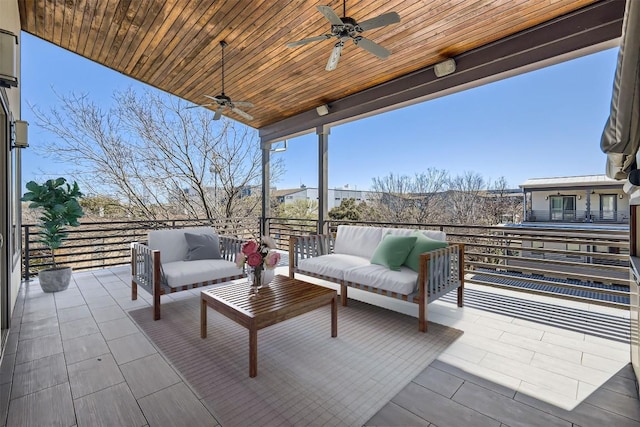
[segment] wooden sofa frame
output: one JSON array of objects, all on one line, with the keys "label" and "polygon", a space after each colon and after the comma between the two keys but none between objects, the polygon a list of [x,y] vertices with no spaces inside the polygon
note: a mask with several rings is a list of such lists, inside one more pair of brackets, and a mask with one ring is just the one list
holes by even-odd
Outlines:
[{"label": "wooden sofa frame", "polygon": [[[306,236],[291,236],[289,242],[289,277],[294,278],[295,272],[339,284],[341,288],[341,306],[347,306],[347,288],[351,287],[394,298],[418,304],[419,308],[419,323],[418,328],[420,332],[427,332],[427,305],[457,287],[457,305],[462,308],[464,304],[464,243],[451,243],[448,247],[431,251],[420,255],[418,278],[418,291],[411,299],[410,296],[380,289],[364,284],[349,282],[331,277],[304,271],[298,269],[298,260],[333,253],[335,235],[310,235]],[[430,274],[430,269],[437,270]]]},{"label": "wooden sofa frame", "polygon": [[[153,296],[153,317],[155,321],[161,319],[160,302],[160,296],[166,294],[225,282],[246,277],[245,274],[236,275],[212,280],[175,287],[169,286],[163,278],[161,262],[161,254],[159,250],[153,250],[144,243],[135,242],[131,244],[131,294],[132,300],[137,300],[137,292],[139,285]],[[234,262],[236,254],[240,252],[244,240],[233,237],[223,236],[218,236],[220,243],[220,251],[222,259]]]}]

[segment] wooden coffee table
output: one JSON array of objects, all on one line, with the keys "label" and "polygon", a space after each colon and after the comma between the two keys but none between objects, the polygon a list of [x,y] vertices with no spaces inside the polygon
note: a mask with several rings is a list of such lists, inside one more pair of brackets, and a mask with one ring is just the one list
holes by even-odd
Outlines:
[{"label": "wooden coffee table", "polygon": [[277,275],[268,287],[259,290],[258,295],[253,295],[247,283],[235,284],[201,291],[201,338],[207,338],[207,305],[249,330],[249,376],[254,378],[257,374],[257,331],[280,322],[314,310],[331,303],[331,337],[337,337],[337,291],[281,275]]}]

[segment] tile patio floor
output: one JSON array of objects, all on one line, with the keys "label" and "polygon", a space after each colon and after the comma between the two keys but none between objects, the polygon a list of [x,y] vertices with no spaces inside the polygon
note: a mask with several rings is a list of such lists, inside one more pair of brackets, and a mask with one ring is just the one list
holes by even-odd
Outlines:
[{"label": "tile patio floor", "polygon": [[[429,305],[429,320],[463,330],[464,334],[369,421],[366,425],[481,426],[640,426],[640,409],[634,377],[629,363],[628,312],[468,284],[465,308],[457,308],[453,296]],[[36,280],[22,285],[14,314],[8,342],[0,369],[0,425],[76,426],[217,426],[216,420],[183,380],[129,318],[127,310],[149,305],[150,296],[141,290],[138,301],[131,301],[128,267],[75,273],[69,290],[55,294],[42,293]],[[369,302],[386,304],[399,311],[415,314],[415,307],[378,296],[351,290],[349,295]],[[167,299],[197,298],[199,289],[163,297]]]}]

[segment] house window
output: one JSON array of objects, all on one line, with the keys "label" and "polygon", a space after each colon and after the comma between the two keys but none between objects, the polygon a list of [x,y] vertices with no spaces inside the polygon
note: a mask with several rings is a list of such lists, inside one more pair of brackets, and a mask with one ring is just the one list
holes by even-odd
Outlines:
[{"label": "house window", "polygon": [[568,243],[566,246],[568,247],[566,249],[569,251],[580,251],[581,249],[579,244]]},{"label": "house window", "polygon": [[617,198],[616,194],[600,194],[600,220],[607,221],[615,221],[617,214]]},{"label": "house window", "polygon": [[576,196],[549,196],[550,208],[550,219],[553,221],[572,221],[576,219]]},{"label": "house window", "polygon": [[544,242],[540,241],[532,241],[531,243],[531,247],[539,249],[544,248]]}]

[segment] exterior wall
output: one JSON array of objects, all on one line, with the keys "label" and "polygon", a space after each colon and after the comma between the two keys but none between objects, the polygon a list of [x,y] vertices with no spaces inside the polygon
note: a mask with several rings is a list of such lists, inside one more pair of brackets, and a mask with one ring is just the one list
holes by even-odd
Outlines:
[{"label": "exterior wall", "polygon": [[[8,171],[1,167],[3,175],[0,179],[0,184],[3,188],[0,206],[6,209],[0,217],[3,222],[2,226],[5,242],[3,253],[8,265],[0,268],[0,274],[8,274],[2,269],[7,268],[9,275],[9,316],[15,305],[20,285],[20,250],[14,250],[15,246],[20,247],[20,218],[12,209],[13,204],[10,197],[13,191],[21,191],[21,185],[19,173],[20,169],[19,164],[21,160],[19,150],[8,150],[9,141],[3,141],[7,146],[2,148],[8,157],[3,159],[8,166]],[[0,89],[0,94],[3,103],[7,104],[9,112],[6,125],[12,120],[17,120],[21,119],[20,100],[20,87],[22,83],[20,76],[20,50],[21,46],[20,33],[21,29],[18,4],[16,0],[2,0],[0,15],[0,29],[12,32],[18,37],[16,64],[18,79],[18,87]],[[18,171],[13,170],[14,161],[11,156],[15,156]],[[15,231],[15,239],[7,238],[11,233],[13,227]],[[0,306],[0,316],[7,315],[1,311],[5,308]],[[14,177],[13,183],[9,177]],[[13,221],[12,216],[18,216]],[[0,131],[5,132],[5,128]]]}]

